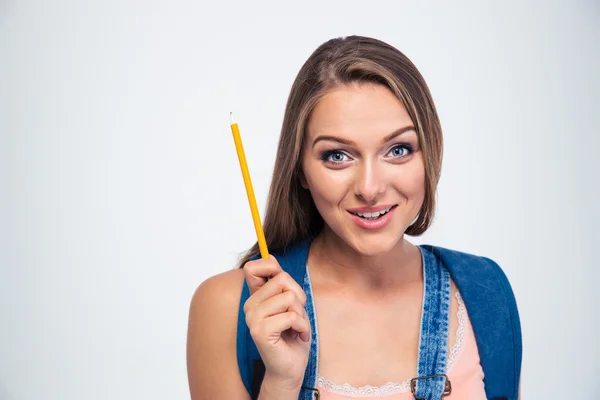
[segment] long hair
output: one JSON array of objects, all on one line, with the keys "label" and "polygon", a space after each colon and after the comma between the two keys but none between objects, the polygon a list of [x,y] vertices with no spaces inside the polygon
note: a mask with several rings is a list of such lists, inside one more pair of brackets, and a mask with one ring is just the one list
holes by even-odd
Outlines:
[{"label": "long hair", "polygon": [[[419,236],[427,230],[434,216],[436,191],[441,171],[443,147],[442,131],[437,112],[426,82],[413,63],[400,51],[387,43],[373,38],[358,36],[349,36],[329,40],[318,47],[302,66],[292,86],[286,105],[263,226],[270,254],[280,251],[294,243],[315,235],[323,228],[324,222],[307,190],[300,184],[302,151],[305,138],[305,129],[312,111],[320,99],[333,88],[355,82],[365,82],[381,84],[389,88],[405,107],[416,129],[424,159],[425,179],[425,197],[417,217],[404,233],[411,236]],[[240,259],[239,268],[259,253],[258,242]]]}]

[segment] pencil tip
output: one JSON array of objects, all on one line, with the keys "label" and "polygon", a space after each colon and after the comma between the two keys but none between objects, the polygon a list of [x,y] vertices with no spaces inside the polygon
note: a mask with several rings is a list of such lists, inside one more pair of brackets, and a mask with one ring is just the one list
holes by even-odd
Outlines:
[{"label": "pencil tip", "polygon": [[234,124],[234,121],[233,114],[234,113],[230,112],[230,124]]}]

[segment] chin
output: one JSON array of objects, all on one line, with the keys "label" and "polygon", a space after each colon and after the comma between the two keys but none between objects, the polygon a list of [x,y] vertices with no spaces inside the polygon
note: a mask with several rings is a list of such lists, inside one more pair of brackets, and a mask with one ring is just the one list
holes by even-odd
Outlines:
[{"label": "chin", "polygon": [[401,240],[404,234],[398,233],[400,234],[384,233],[386,234],[370,235],[354,235],[345,242],[358,253],[364,256],[375,256],[385,254],[393,250]]}]

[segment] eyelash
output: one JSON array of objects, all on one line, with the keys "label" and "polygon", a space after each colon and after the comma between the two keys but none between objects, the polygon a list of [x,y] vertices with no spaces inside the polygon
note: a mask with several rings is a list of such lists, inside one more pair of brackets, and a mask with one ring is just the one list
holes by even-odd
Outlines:
[{"label": "eyelash", "polygon": [[[330,160],[330,157],[335,154],[343,154],[344,156],[348,156],[341,150],[326,150],[321,155],[321,160],[333,164],[341,164],[341,161],[334,161]],[[401,156],[397,156],[394,158],[402,158],[407,156],[413,153],[414,151],[413,147],[407,143],[402,144],[398,144],[393,146],[388,152],[388,154],[395,149],[400,148],[407,150],[407,154]]]}]

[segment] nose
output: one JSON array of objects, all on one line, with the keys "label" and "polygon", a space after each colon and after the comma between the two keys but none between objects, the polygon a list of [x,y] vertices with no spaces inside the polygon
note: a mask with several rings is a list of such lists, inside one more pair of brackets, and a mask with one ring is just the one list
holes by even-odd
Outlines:
[{"label": "nose", "polygon": [[366,202],[369,203],[374,203],[378,198],[385,191],[386,185],[384,174],[379,165],[376,161],[372,162],[371,161],[363,163],[358,169],[355,181],[355,194]]}]

